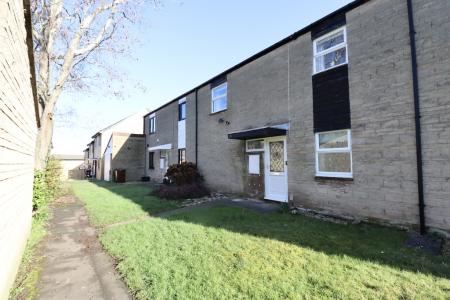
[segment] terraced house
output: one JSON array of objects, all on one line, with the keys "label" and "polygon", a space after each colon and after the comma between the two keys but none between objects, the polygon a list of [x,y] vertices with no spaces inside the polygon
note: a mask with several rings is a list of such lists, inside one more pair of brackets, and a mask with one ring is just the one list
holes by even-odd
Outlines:
[{"label": "terraced house", "polygon": [[287,202],[292,206],[309,208],[328,213],[416,227],[424,231],[426,227],[450,231],[450,46],[450,2],[446,0],[361,0],[355,1],[229,69],[144,116],[147,149],[146,158],[146,174],[153,180],[161,180],[168,165],[186,160],[197,163],[209,187],[218,191],[240,193],[276,201]]}]

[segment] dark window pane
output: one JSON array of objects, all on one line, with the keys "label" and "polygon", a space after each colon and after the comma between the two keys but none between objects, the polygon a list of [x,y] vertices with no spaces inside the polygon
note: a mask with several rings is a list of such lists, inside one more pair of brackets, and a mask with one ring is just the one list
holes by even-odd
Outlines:
[{"label": "dark window pane", "polygon": [[154,152],[149,152],[149,169],[154,169]]},{"label": "dark window pane", "polygon": [[178,152],[178,163],[181,163],[186,162],[186,149],[179,149]]},{"label": "dark window pane", "polygon": [[187,119],[186,118],[186,102],[184,102],[179,104],[179,121]]}]

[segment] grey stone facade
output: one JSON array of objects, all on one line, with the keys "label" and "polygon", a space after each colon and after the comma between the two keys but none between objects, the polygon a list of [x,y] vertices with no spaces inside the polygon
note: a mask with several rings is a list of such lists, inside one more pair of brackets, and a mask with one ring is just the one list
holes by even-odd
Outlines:
[{"label": "grey stone facade", "polygon": [[[146,136],[146,144],[147,148],[153,147],[161,145],[171,144],[171,148],[169,151],[169,164],[177,163],[177,147],[176,149],[178,133],[178,102],[173,102],[155,113],[156,125],[156,131],[153,133],[149,133],[149,117],[144,117],[144,128]],[[154,169],[149,169],[149,151],[147,150],[146,153],[146,160],[145,174],[152,179],[150,180],[161,181],[164,175],[166,170],[160,168],[159,160],[161,151],[152,151],[154,154]]]},{"label": "grey stone facade", "polygon": [[450,1],[444,0],[414,0],[415,10],[414,14],[417,34],[418,71],[421,108],[421,116],[423,143],[424,178],[425,203],[426,207],[425,214],[429,226],[450,230]]},{"label": "grey stone facade", "polygon": [[[209,187],[214,190],[262,196],[264,188],[264,169],[258,179],[247,174],[248,155],[245,151],[245,142],[227,139],[229,133],[252,128],[289,123],[287,138],[288,190],[290,205],[317,209],[329,213],[356,217],[378,222],[386,222],[416,227],[419,222],[414,104],[407,4],[406,0],[371,0],[346,12],[349,61],[348,60],[352,142],[353,180],[317,178],[315,172],[315,142],[313,118],[313,95],[312,86],[313,52],[311,33],[307,32],[261,56],[227,72],[228,92],[228,110],[211,114],[211,90],[209,81],[197,88],[197,100],[193,91],[188,94],[187,151],[188,161],[195,161],[195,134],[197,134],[197,163]],[[414,15],[416,23],[420,90],[420,98],[422,109],[424,176],[427,226],[450,231],[450,46],[450,3],[445,0],[414,0]],[[149,146],[167,143],[176,144],[177,101],[157,110],[157,134],[146,136]],[[195,117],[195,99],[198,104],[197,121]],[[162,176],[148,172],[150,176]]]},{"label": "grey stone facade", "polygon": [[145,155],[145,136],[141,134],[117,133],[112,133],[112,150],[111,152],[112,156],[110,169],[112,175],[115,169],[124,169],[126,172],[126,181],[140,181],[142,176],[144,176],[144,163],[141,158]]}]

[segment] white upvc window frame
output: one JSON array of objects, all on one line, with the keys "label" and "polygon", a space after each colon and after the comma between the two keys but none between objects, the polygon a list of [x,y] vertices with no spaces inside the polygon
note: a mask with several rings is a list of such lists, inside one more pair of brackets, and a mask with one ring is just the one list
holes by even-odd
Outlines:
[{"label": "white upvc window frame", "polygon": [[[344,178],[353,178],[353,172],[352,149],[351,129],[345,129],[343,130],[338,130],[322,132],[315,134],[315,169],[317,177],[323,177]],[[350,172],[321,172],[319,169],[319,153],[350,153]],[[347,136],[348,146],[344,148],[326,148],[320,149],[319,144],[319,135],[324,134],[336,132],[340,132],[342,131],[347,131]]]},{"label": "white upvc window frame", "polygon": [[[257,139],[246,140],[246,152],[260,152],[265,150],[265,139],[261,138]],[[248,143],[254,141],[262,141],[262,148],[258,149],[249,149],[248,147]]]},{"label": "white upvc window frame", "polygon": [[[218,85],[212,88],[211,89],[211,112],[212,114],[227,110],[228,106],[228,83],[226,82],[223,83]],[[214,110],[214,102],[219,100],[225,97],[226,99],[226,104],[225,108],[215,111]],[[214,97],[214,90],[222,87],[225,86],[226,88],[226,93],[224,96]]]},{"label": "white upvc window frame", "polygon": [[[313,41],[313,75],[328,71],[329,70],[348,64],[348,54],[347,31],[346,26],[342,26],[337,29],[317,38]],[[340,49],[343,49],[341,48],[346,48],[346,53],[345,62],[323,70],[318,71],[317,69],[316,62],[316,58],[320,57]],[[343,31],[344,38],[344,42],[340,44],[334,46],[328,49],[318,52],[317,51],[317,44],[322,41],[339,32]]]},{"label": "white upvc window frame", "polygon": [[[149,134],[152,134],[156,132],[156,117],[155,115],[151,115],[149,118],[149,125],[148,130],[149,128]],[[152,124],[152,119],[153,121],[153,127]]]}]

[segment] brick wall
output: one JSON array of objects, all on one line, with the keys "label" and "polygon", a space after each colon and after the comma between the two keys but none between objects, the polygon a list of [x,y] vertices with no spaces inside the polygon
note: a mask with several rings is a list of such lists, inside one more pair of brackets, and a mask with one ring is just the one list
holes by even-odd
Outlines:
[{"label": "brick wall", "polygon": [[30,82],[30,66],[27,51],[23,1],[3,0],[0,3],[0,157],[0,259],[1,263],[0,272],[0,299],[7,299],[8,291],[14,279],[29,232],[31,223],[33,170],[35,143],[37,129],[32,90]]}]

